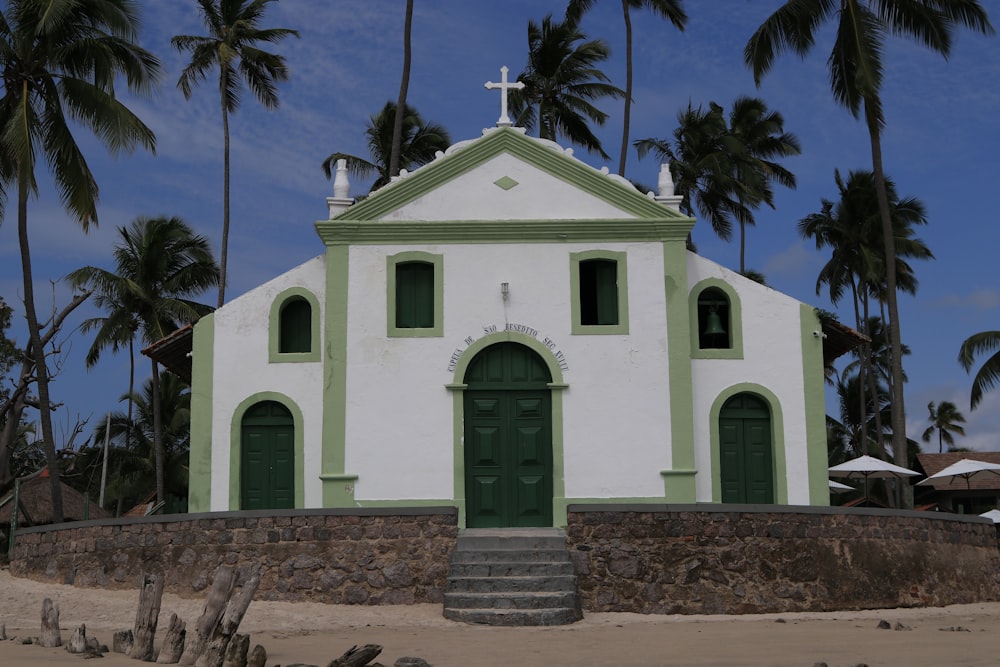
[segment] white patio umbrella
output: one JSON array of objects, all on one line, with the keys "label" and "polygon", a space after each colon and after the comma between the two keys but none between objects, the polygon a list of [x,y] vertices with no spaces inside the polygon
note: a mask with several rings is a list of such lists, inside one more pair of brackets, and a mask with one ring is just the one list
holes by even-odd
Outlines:
[{"label": "white patio umbrella", "polygon": [[991,519],[995,523],[1000,523],[1000,509],[993,509],[986,512],[979,515],[979,516]]},{"label": "white patio umbrella", "polygon": [[828,469],[831,476],[850,478],[864,478],[864,493],[865,501],[868,502],[868,478],[901,478],[918,475],[921,473],[866,455],[859,457],[831,467]]},{"label": "white patio umbrella", "polygon": [[841,493],[854,490],[854,487],[831,480],[828,480],[828,484],[830,492],[835,493]]},{"label": "white patio umbrella", "polygon": [[932,485],[950,477],[954,481],[961,479],[965,479],[970,498],[970,509],[972,504],[971,482],[994,477],[1000,477],[1000,464],[996,464],[972,459],[963,459],[920,481],[917,485]]}]

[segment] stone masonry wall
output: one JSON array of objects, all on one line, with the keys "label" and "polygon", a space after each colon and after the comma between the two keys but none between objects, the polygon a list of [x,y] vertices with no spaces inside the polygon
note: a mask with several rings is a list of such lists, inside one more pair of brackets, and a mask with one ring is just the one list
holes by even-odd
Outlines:
[{"label": "stone masonry wall", "polygon": [[567,533],[585,611],[623,611],[659,614],[729,614],[929,606],[1000,599],[1000,553],[996,527],[981,519],[934,513],[824,508],[767,508],[743,506],[709,509],[702,506],[604,506],[570,506]]},{"label": "stone masonry wall", "polygon": [[306,600],[337,604],[407,604],[442,601],[448,562],[457,537],[457,511],[453,508],[433,508],[425,510],[290,510],[283,512],[237,512],[84,522],[58,528],[42,527],[18,531],[9,569],[14,575],[87,587],[136,588],[143,572],[163,572],[166,590],[185,596],[194,596],[210,585],[214,571],[221,563],[236,567],[241,582],[252,564],[259,562],[263,569],[257,597],[264,600]]}]

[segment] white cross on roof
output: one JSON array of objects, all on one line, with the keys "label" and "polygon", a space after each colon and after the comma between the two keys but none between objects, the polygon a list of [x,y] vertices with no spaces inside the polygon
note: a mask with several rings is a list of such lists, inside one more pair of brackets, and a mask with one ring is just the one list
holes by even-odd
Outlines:
[{"label": "white cross on roof", "polygon": [[525,84],[519,81],[509,82],[507,76],[509,70],[507,66],[501,66],[501,73],[502,75],[500,84],[489,81],[484,84],[486,89],[501,89],[501,114],[499,119],[496,124],[497,127],[510,127],[512,123],[508,115],[508,91],[511,89],[519,90],[524,88]]}]

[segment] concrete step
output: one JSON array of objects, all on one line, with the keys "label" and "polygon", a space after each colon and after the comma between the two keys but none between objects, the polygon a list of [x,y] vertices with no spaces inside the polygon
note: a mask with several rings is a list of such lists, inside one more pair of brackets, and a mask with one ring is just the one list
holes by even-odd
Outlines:
[{"label": "concrete step", "polygon": [[518,549],[502,548],[482,549],[456,548],[452,555],[451,563],[460,563],[529,562],[535,563],[556,562],[571,562],[569,554],[564,545],[558,548],[548,549]]},{"label": "concrete step", "polygon": [[467,529],[460,531],[457,549],[462,550],[507,549],[531,550],[538,549],[566,549],[566,537],[564,532],[557,528],[523,528],[521,529]]},{"label": "concrete step", "polygon": [[562,609],[522,610],[472,609],[450,609],[446,608],[444,614],[446,618],[471,624],[478,624],[494,626],[550,626],[571,624],[583,618],[578,610],[568,608]]},{"label": "concrete step", "polygon": [[504,593],[488,592],[484,593],[456,592],[447,592],[444,596],[445,607],[451,609],[544,609],[575,608],[579,607],[579,599],[576,591],[558,592]]},{"label": "concrete step", "polygon": [[551,562],[517,561],[455,562],[451,562],[450,575],[456,577],[486,577],[535,576],[571,576],[575,574],[573,563],[568,558],[564,560]]},{"label": "concrete step", "polygon": [[509,592],[551,592],[576,590],[576,578],[572,575],[559,575],[555,576],[504,576],[482,577],[448,577],[448,585],[447,590],[451,592],[492,592],[496,593]]}]

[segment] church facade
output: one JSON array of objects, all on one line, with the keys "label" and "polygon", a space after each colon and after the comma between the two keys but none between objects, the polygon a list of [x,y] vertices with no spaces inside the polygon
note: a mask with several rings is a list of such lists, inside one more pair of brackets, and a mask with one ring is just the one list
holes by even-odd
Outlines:
[{"label": "church facade", "polygon": [[686,238],[695,221],[679,213],[668,172],[662,171],[659,196],[642,194],[625,180],[584,164],[554,143],[528,137],[518,128],[498,127],[452,147],[437,159],[354,204],[347,196],[346,170],[339,171],[328,219],[315,224],[325,252],[243,295],[201,320],[194,328],[190,512],[272,508],[456,506],[461,527],[565,525],[567,507],[574,503],[730,503],[827,505],[823,327],[813,308],[686,250]]}]

